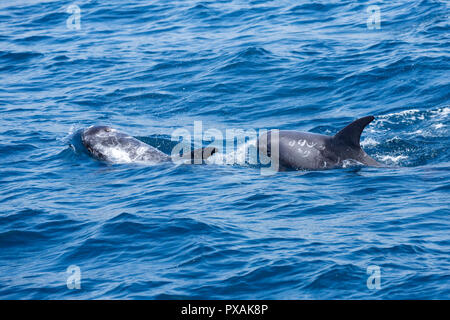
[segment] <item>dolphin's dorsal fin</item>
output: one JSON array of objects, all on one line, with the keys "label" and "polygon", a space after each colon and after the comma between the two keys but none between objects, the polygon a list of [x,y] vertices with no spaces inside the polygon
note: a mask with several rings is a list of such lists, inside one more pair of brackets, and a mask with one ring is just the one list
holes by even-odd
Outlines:
[{"label": "dolphin's dorsal fin", "polygon": [[354,121],[348,125],[337,133],[333,138],[338,141],[354,147],[360,148],[360,140],[361,134],[364,129],[368,124],[374,120],[374,116],[367,116]]},{"label": "dolphin's dorsal fin", "polygon": [[206,159],[218,151],[217,148],[213,147],[204,147],[206,148],[201,148],[193,150],[190,155],[190,158],[193,159],[200,159],[204,160]]},{"label": "dolphin's dorsal fin", "polygon": [[190,154],[183,155],[181,159],[191,160],[191,163],[198,164],[200,164],[215,153],[218,152],[218,149],[214,147],[204,147],[206,148],[201,148],[193,150]]}]

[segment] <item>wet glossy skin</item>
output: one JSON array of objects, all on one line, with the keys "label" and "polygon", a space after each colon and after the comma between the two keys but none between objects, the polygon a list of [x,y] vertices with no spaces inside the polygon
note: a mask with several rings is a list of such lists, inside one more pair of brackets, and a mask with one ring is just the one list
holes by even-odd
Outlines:
[{"label": "wet glossy skin", "polygon": [[[371,158],[359,147],[353,147],[342,143],[331,136],[293,131],[279,131],[279,140],[271,141],[271,131],[266,135],[261,136],[258,140],[258,146],[262,152],[271,156],[273,160],[279,160],[279,170],[313,170],[328,169],[342,166],[344,160],[355,160],[365,165],[376,166],[380,164]],[[271,151],[277,149],[272,147],[273,143],[277,143],[279,150],[278,156]]]},{"label": "wet glossy skin", "polygon": [[81,135],[83,144],[94,157],[100,160],[114,162],[152,162],[156,163],[170,161],[171,157],[157,149],[133,137],[106,126],[94,126],[85,130]]}]

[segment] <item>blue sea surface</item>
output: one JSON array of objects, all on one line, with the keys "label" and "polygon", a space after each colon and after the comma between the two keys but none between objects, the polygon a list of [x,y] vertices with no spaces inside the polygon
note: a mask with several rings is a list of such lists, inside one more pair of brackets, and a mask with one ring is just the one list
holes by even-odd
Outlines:
[{"label": "blue sea surface", "polygon": [[[71,1],[2,0],[0,10],[0,299],[450,299],[450,121],[450,54],[449,1],[418,0],[402,1],[285,1],[199,1],[183,0]],[[291,171],[265,175],[255,165],[210,163],[203,165],[107,163],[92,159],[79,142],[79,131],[92,125],[110,125],[170,154],[173,130],[183,128],[193,133],[194,121],[201,121],[204,129],[268,129],[297,130],[332,135],[353,120],[372,114],[376,118],[362,133],[363,150],[387,167],[375,168],[354,165],[326,171]]]}]

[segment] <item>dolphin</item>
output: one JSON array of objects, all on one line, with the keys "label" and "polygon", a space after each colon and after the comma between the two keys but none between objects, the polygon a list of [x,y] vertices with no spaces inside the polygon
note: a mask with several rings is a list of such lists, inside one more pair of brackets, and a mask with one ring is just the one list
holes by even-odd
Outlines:
[{"label": "dolphin", "polygon": [[333,136],[329,136],[317,134],[292,131],[272,130],[260,136],[257,145],[259,154],[270,157],[272,163],[276,161],[278,171],[295,170],[315,170],[330,169],[343,166],[345,160],[353,160],[367,166],[373,166],[378,167],[382,165],[367,154],[360,146],[360,139],[362,131],[368,124],[374,120],[374,116],[366,116],[352,122]]},{"label": "dolphin", "polygon": [[145,143],[129,135],[107,126],[92,126],[82,131],[81,136],[81,141],[84,146],[95,159],[114,163],[131,162],[159,163],[180,160],[188,160],[192,163],[201,163],[218,150],[214,147],[210,147],[197,149],[185,155],[179,156],[175,159],[156,148]]}]

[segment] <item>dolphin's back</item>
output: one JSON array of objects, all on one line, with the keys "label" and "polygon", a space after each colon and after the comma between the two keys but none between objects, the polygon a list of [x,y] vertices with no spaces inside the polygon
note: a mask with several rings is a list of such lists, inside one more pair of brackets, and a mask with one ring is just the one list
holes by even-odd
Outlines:
[{"label": "dolphin's back", "polygon": [[170,161],[170,157],[159,150],[131,136],[109,127],[101,126],[94,126],[85,130],[81,136],[83,144],[94,157],[100,160],[116,163],[140,162],[155,163]]},{"label": "dolphin's back", "polygon": [[[278,160],[280,170],[294,169],[316,170],[333,168],[342,166],[345,160],[355,160],[362,164],[372,166],[380,166],[382,165],[366,154],[360,145],[360,139],[363,129],[374,119],[373,115],[356,120],[338,132],[335,136],[331,136],[295,131],[278,131],[278,139],[272,139],[272,131],[258,140],[258,148],[272,158],[272,160]],[[274,143],[276,143],[278,148],[274,148]],[[276,149],[278,150],[278,154],[274,154]]]},{"label": "dolphin's back", "polygon": [[219,150],[213,147],[200,148],[179,156],[174,159],[156,148],[141,141],[129,135],[112,128],[105,126],[92,126],[83,131],[81,135],[82,143],[94,158],[101,160],[114,163],[123,163],[140,162],[149,164],[153,164],[175,160],[180,160],[185,163],[202,164],[204,160]]},{"label": "dolphin's back", "polygon": [[279,163],[282,170],[290,168],[312,170],[330,168],[334,162],[326,156],[326,151],[330,138],[330,137],[322,135],[303,132],[289,131],[279,131],[279,138],[280,139],[279,150],[280,156]]}]

